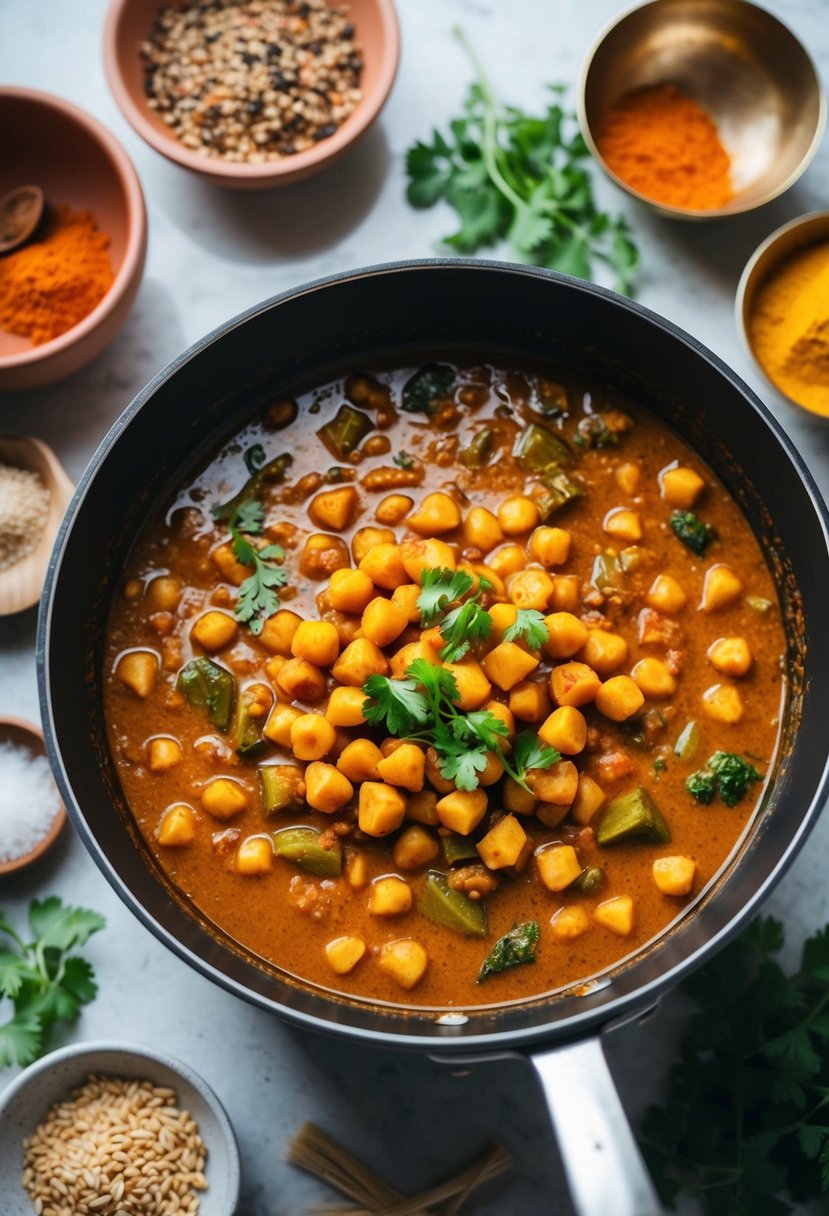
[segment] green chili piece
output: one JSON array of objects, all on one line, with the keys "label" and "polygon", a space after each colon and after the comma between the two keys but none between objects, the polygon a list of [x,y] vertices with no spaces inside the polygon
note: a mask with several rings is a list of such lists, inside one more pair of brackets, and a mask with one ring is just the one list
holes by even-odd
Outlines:
[{"label": "green chili piece", "polygon": [[365,437],[375,429],[374,423],[367,415],[347,404],[342,404],[335,417],[317,431],[317,435],[337,459],[344,460],[358,447]]},{"label": "green chili piece", "polygon": [[582,497],[584,492],[582,488],[562,470],[553,467],[547,471],[539,483],[530,491],[530,495],[537,505],[542,522],[547,522],[551,516]]},{"label": "green chili piece", "polygon": [[447,365],[435,364],[427,364],[412,376],[403,387],[401,398],[401,404],[404,411],[411,413],[423,413],[430,416],[436,413],[440,405],[440,401],[450,393],[455,381],[455,371]]},{"label": "green chili piece", "polygon": [[267,751],[268,745],[261,732],[261,720],[251,717],[250,710],[255,700],[250,692],[244,691],[237,697],[231,732],[231,741],[239,756],[246,759],[253,759]]},{"label": "green chili piece", "polygon": [[667,824],[648,791],[641,787],[637,788],[612,800],[603,811],[596,830],[596,840],[599,845],[607,846],[638,838],[662,845],[671,841],[671,835]]},{"label": "green chili piece", "polygon": [[482,901],[473,901],[461,892],[450,888],[445,876],[435,871],[430,871],[426,877],[425,884],[417,905],[420,913],[428,919],[464,935],[483,937],[487,932],[487,919],[485,906]]},{"label": "green chili piece", "polygon": [[305,808],[304,787],[304,771],[295,765],[267,765],[259,768],[260,786],[264,813],[270,815],[285,811],[298,811]]},{"label": "green chili piece", "polygon": [[262,489],[267,485],[284,483],[294,457],[286,452],[273,459],[253,473],[237,494],[226,502],[212,508],[212,514],[215,519],[221,521],[229,519],[244,502],[260,498]]},{"label": "green chili piece", "polygon": [[476,861],[480,859],[475,843],[470,839],[455,833],[451,833],[441,838],[442,851],[447,864],[451,866],[459,862],[470,861]]},{"label": "green chili piece", "polygon": [[209,658],[201,657],[189,662],[179,673],[177,680],[177,688],[195,708],[206,708],[211,724],[221,730],[226,732],[230,721],[236,689],[236,680],[232,674]]},{"label": "green chili piece", "polygon": [[469,468],[478,468],[486,465],[491,454],[494,437],[494,432],[489,428],[480,429],[470,442],[469,446],[458,453],[458,460],[465,466]]},{"label": "green chili piece", "polygon": [[540,933],[538,921],[530,921],[516,926],[496,942],[480,969],[477,982],[481,982],[491,975],[498,974],[511,967],[522,964],[535,963]]},{"label": "green chili piece", "polygon": [[586,894],[592,894],[599,890],[605,882],[605,872],[601,867],[595,866],[588,866],[582,872],[572,885],[572,888]]},{"label": "green chili piece", "polygon": [[531,423],[517,435],[512,455],[521,467],[534,472],[543,472],[553,466],[572,463],[572,454],[566,443],[546,427],[536,423]]},{"label": "green chili piece", "polygon": [[341,874],[342,864],[342,851],[339,843],[329,849],[323,848],[319,843],[320,832],[308,826],[282,828],[273,834],[275,855],[292,862],[308,872],[320,877],[329,878],[337,877]]}]

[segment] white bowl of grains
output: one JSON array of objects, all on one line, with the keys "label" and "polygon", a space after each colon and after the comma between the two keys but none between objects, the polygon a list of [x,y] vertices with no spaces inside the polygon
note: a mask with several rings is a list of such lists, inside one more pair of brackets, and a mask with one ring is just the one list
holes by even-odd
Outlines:
[{"label": "white bowl of grains", "polygon": [[46,444],[36,438],[0,436],[0,616],[13,614],[33,606],[39,600],[54,540],[74,488],[54,453]]},{"label": "white bowl of grains", "polygon": [[232,1216],[238,1205],[240,1179],[239,1154],[231,1124],[218,1098],[202,1079],[182,1063],[153,1050],[136,1045],[108,1041],[72,1045],[48,1054],[20,1074],[0,1096],[0,1211],[5,1216],[32,1216],[48,1212],[56,1216],[215,1216]]},{"label": "white bowl of grains", "polygon": [[169,159],[219,185],[241,188],[273,187],[306,178],[337,158],[371,126],[385,103],[396,75],[399,57],[399,31],[393,0],[111,0],[104,27],[104,63],[110,88],[126,119],[146,142]]}]

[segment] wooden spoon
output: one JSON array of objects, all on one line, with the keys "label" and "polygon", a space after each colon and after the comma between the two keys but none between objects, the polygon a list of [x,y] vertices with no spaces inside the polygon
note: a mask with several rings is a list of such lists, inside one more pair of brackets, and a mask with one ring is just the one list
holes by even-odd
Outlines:
[{"label": "wooden spoon", "polygon": [[10,252],[23,244],[33,234],[41,219],[44,208],[44,193],[38,186],[29,185],[19,187],[6,194],[0,202],[0,255]]}]

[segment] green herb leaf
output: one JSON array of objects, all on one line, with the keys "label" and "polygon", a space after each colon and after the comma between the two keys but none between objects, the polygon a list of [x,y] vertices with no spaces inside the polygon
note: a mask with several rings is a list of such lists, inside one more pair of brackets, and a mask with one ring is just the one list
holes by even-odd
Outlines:
[{"label": "green herb leaf", "polygon": [[535,920],[516,926],[496,942],[481,967],[477,982],[481,982],[489,976],[500,973],[507,969],[517,965],[534,963],[540,936],[539,924]]},{"label": "green herb leaf", "polygon": [[761,780],[761,776],[754,766],[735,754],[718,751],[711,756],[704,767],[689,776],[685,783],[687,791],[698,801],[706,805],[710,805],[717,791],[726,806],[734,807],[747,793],[751,784]]},{"label": "green herb leaf", "polygon": [[545,769],[561,761],[561,753],[556,749],[543,744],[539,739],[537,735],[530,731],[525,731],[518,735],[514,741],[512,757],[512,763],[518,775],[516,779],[524,783],[527,771],[531,769]]},{"label": "green herb leaf", "polygon": [[383,725],[395,737],[406,737],[418,726],[426,723],[429,717],[429,708],[414,679],[398,680],[379,675],[371,675],[363,687],[368,699],[363,703],[363,714],[368,723]]},{"label": "green herb leaf", "polygon": [[491,616],[476,602],[474,598],[451,610],[445,617],[441,625],[441,635],[446,643],[439,653],[444,662],[457,662],[469,651],[471,645],[485,640],[490,634],[493,624]]},{"label": "green herb leaf", "polygon": [[433,624],[436,616],[452,604],[458,601],[471,590],[474,584],[474,577],[465,571],[437,567],[432,569],[424,570],[422,574],[421,589],[417,602],[421,617],[421,625],[425,627]]},{"label": "green herb leaf", "polygon": [[247,537],[261,535],[264,525],[264,506],[256,499],[247,499],[234,509],[227,524],[231,537],[233,553],[239,563],[253,568],[252,574],[240,584],[234,616],[239,622],[247,624],[255,635],[261,633],[265,621],[280,608],[280,600],[276,590],[287,583],[288,574],[281,564],[284,559],[284,550],[278,545],[272,544],[257,548]]},{"label": "green herb leaf", "polygon": [[504,632],[504,640],[514,642],[523,639],[530,649],[538,650],[549,640],[549,633],[543,615],[540,611],[531,609],[518,609],[515,622]]},{"label": "green herb leaf", "polygon": [[716,536],[716,532],[711,526],[703,523],[693,512],[676,510],[672,514],[669,521],[672,529],[679,540],[697,556],[702,556],[710,543]]},{"label": "green herb leaf", "polygon": [[393,462],[396,466],[405,469],[413,468],[415,462],[413,457],[407,452],[402,450],[393,457]]}]

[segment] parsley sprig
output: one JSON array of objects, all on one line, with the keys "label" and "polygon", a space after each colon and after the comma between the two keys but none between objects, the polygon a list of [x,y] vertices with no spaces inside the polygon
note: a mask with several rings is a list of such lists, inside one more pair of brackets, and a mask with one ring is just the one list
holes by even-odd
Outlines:
[{"label": "parsley sprig", "polygon": [[783,926],[773,918],[760,918],[743,935],[682,986],[696,1006],[680,1045],[680,1061],[671,1071],[667,1105],[649,1111],[643,1129],[645,1153],[664,1202],[673,1208],[680,1193],[694,1194],[708,1216],[777,1216],[797,1210],[794,1205],[829,1192],[829,925],[805,941],[798,970],[788,975],[775,957],[784,945]]},{"label": "parsley sprig", "polygon": [[589,279],[596,259],[606,263],[615,271],[617,289],[630,294],[638,263],[638,253],[623,216],[612,217],[596,208],[590,177],[584,165],[591,159],[574,115],[564,110],[560,101],[564,86],[552,86],[555,99],[540,118],[499,103],[463,31],[455,30],[477,73],[460,117],[450,123],[447,135],[434,130],[431,142],[417,142],[407,151],[408,201],[417,208],[430,207],[442,198],[454,208],[461,222],[458,230],[443,242],[455,251],[470,253],[506,238],[521,260]]},{"label": "parsley sprig", "polygon": [[441,774],[462,790],[474,790],[479,784],[478,776],[486,767],[489,753],[494,752],[500,757],[507,773],[528,791],[527,772],[533,768],[547,768],[562,758],[556,749],[544,746],[532,732],[524,732],[515,739],[511,757],[506,753],[504,745],[508,732],[506,724],[488,710],[462,711],[458,709],[459,692],[454,675],[445,668],[417,659],[407,667],[404,680],[372,675],[363,687],[367,700],[362,704],[366,722],[381,726],[392,735],[433,745],[438,757]]},{"label": "parsley sprig", "polygon": [[439,654],[444,662],[457,662],[467,654],[473,644],[487,640],[493,626],[492,619],[480,603],[480,594],[491,586],[486,579],[479,579],[477,590],[469,596],[476,581],[468,572],[460,570],[453,571],[440,567],[423,571],[420,595],[417,602],[423,626],[431,625],[440,614],[444,614],[440,627],[445,644]]},{"label": "parsley sprig", "polygon": [[238,563],[252,568],[252,574],[240,584],[235,614],[237,620],[248,625],[253,633],[259,635],[266,619],[279,609],[280,601],[276,590],[287,583],[287,572],[280,564],[284,559],[284,550],[278,544],[270,544],[260,547],[255,546],[249,538],[262,536],[265,512],[262,503],[255,499],[248,499],[235,508],[226,525],[231,536],[233,553]]},{"label": "parsley sprig", "polygon": [[28,920],[33,939],[27,943],[1,912],[0,920],[0,995],[9,998],[13,1007],[13,1017],[0,1027],[0,1068],[16,1063],[25,1066],[47,1051],[53,1026],[58,1022],[74,1022],[83,1005],[93,1000],[97,992],[93,969],[87,960],[68,952],[84,945],[91,935],[106,926],[104,919],[94,911],[64,905],[59,897],[52,896],[42,901],[32,900],[29,909]]}]

